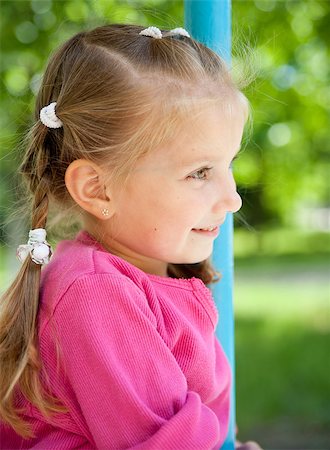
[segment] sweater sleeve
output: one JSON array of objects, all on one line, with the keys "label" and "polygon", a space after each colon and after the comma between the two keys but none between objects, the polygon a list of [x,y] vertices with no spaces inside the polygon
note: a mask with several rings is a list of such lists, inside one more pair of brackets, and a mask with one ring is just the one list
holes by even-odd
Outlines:
[{"label": "sweater sleeve", "polygon": [[215,413],[202,402],[199,394],[188,390],[186,379],[174,356],[157,330],[157,323],[143,292],[130,280],[123,277],[106,274],[94,274],[75,281],[62,298],[57,307],[54,315],[66,376],[73,390],[83,416],[98,449],[121,449],[134,448],[143,450],[162,449],[195,449],[204,450],[214,448],[220,439],[219,421]]}]

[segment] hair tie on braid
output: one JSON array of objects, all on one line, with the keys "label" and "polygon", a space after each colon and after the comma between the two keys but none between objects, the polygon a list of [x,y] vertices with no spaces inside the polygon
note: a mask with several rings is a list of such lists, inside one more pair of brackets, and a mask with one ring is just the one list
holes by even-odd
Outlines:
[{"label": "hair tie on braid", "polygon": [[62,127],[63,125],[62,121],[56,116],[55,109],[57,103],[56,102],[52,102],[47,106],[43,107],[40,111],[40,119],[43,124],[49,128],[54,128],[54,129]]},{"label": "hair tie on braid", "polygon": [[27,244],[21,245],[17,248],[16,254],[18,259],[23,263],[29,254],[33,262],[39,265],[47,264],[49,262],[52,255],[52,249],[50,245],[46,240],[46,230],[42,228],[37,228],[39,229],[30,230],[29,235],[29,239]]}]

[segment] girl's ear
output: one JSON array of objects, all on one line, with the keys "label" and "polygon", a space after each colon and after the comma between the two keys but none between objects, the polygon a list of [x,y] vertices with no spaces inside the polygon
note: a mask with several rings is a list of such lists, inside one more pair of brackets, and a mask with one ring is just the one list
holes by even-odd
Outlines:
[{"label": "girl's ear", "polygon": [[83,209],[99,219],[107,220],[113,215],[113,203],[107,195],[103,172],[99,166],[90,161],[81,159],[72,162],[68,167],[65,174],[65,183],[69,193],[75,202]]}]

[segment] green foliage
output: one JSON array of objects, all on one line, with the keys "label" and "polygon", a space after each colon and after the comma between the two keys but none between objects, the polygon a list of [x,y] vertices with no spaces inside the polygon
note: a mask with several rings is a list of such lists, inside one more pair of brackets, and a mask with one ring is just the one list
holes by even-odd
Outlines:
[{"label": "green foliage", "polygon": [[[247,145],[235,167],[236,176],[243,199],[245,219],[252,225],[257,225],[278,222],[288,225],[297,225],[297,211],[309,205],[316,206],[320,205],[329,206],[329,141],[328,137],[330,93],[329,88],[329,50],[327,46],[330,3],[326,1],[277,1],[273,0],[261,1],[233,1],[233,40],[246,41],[247,46],[252,46],[252,52],[257,78],[245,91],[251,103],[254,126],[253,138]],[[239,64],[234,55],[233,62],[234,69]]]}]

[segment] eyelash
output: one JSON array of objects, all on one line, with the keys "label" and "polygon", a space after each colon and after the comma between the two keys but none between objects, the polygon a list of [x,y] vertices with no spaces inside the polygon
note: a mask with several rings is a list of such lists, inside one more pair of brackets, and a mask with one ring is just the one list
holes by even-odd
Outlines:
[{"label": "eyelash", "polygon": [[[212,167],[205,167],[196,171],[192,174],[187,177],[189,179],[197,180],[199,181],[203,181],[207,179],[207,176]],[[238,155],[236,155],[231,162],[230,167],[231,168],[234,161],[238,159]],[[203,173],[206,175],[202,177],[196,177],[193,175],[200,174],[198,173]]]},{"label": "eyelash", "polygon": [[[206,180],[208,172],[213,168],[211,167],[205,167],[196,171],[192,174],[187,177],[189,179],[197,180],[202,181]],[[199,174],[202,173],[206,174],[206,176],[202,177],[196,177],[193,175]]]}]

